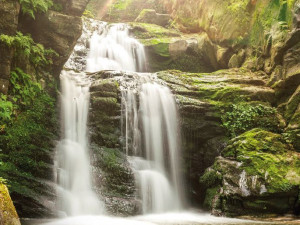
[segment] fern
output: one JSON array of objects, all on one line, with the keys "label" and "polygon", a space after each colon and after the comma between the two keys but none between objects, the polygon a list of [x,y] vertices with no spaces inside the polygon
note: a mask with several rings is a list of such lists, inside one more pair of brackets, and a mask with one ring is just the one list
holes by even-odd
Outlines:
[{"label": "fern", "polygon": [[4,131],[7,125],[11,120],[11,119],[13,112],[13,104],[12,102],[7,100],[7,96],[2,94],[1,93],[0,100],[0,132]]},{"label": "fern", "polygon": [[0,42],[4,43],[5,44],[9,47],[11,47],[15,48],[16,52],[15,56],[18,57],[23,57],[28,58],[30,62],[36,69],[40,69],[40,68],[45,66],[50,65],[53,63],[52,58],[54,56],[58,56],[58,55],[54,50],[50,49],[45,49],[43,45],[34,42],[30,35],[25,35],[20,32],[16,32],[18,33],[14,36],[12,36],[1,34],[0,37]]},{"label": "fern", "polygon": [[47,12],[49,8],[53,6],[53,4],[52,0],[19,0],[19,1],[21,5],[22,12],[27,15],[28,15],[34,19],[35,19],[35,14],[38,13],[43,13]]},{"label": "fern", "polygon": [[16,68],[15,70],[11,72],[10,82],[12,86],[10,92],[13,96],[14,96],[13,101],[22,107],[25,107],[31,105],[34,99],[41,93],[42,89],[41,85],[37,82],[33,81],[30,75],[23,72],[20,68]]}]

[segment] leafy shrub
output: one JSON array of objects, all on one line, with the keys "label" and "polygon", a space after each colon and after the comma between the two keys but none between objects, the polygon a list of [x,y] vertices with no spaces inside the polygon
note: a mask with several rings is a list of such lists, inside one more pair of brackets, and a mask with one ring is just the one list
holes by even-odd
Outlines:
[{"label": "leafy shrub", "polygon": [[47,12],[49,8],[53,6],[53,4],[52,0],[19,0],[21,7],[22,12],[27,15],[28,15],[32,18],[35,19],[35,14],[38,13],[43,13]]},{"label": "leafy shrub", "polygon": [[240,103],[235,104],[231,104],[224,112],[222,117],[222,121],[223,125],[227,130],[230,136],[234,137],[246,131],[257,127],[264,128],[271,131],[278,131],[279,127],[279,122],[277,116],[276,109],[262,104]]},{"label": "leafy shrub", "polygon": [[5,129],[7,122],[8,124],[11,120],[11,117],[13,113],[13,106],[12,102],[7,100],[7,96],[2,94],[0,97],[0,131],[1,132]]},{"label": "leafy shrub", "polygon": [[24,73],[20,68],[16,68],[15,70],[11,72],[10,82],[11,84],[10,94],[12,94],[13,98],[12,97],[13,101],[22,107],[25,107],[31,105],[36,97],[42,92],[42,89],[40,84],[32,80],[32,77],[28,74]]},{"label": "leafy shrub", "polygon": [[11,47],[15,49],[16,50],[15,57],[24,57],[29,60],[29,61],[36,69],[40,69],[44,67],[53,63],[52,58],[53,56],[57,56],[58,55],[54,50],[50,49],[45,49],[43,45],[41,44],[35,43],[30,35],[25,35],[20,32],[16,32],[18,33],[14,36],[12,36],[1,34],[0,37],[0,41],[9,47]]}]

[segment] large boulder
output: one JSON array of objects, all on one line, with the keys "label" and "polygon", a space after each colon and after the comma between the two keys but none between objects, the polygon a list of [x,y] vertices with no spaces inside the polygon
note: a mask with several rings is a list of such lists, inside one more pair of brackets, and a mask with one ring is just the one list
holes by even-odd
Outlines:
[{"label": "large boulder", "polygon": [[21,225],[18,215],[11,199],[9,193],[8,188],[0,181],[0,225]]},{"label": "large boulder", "polygon": [[157,12],[153,9],[143,9],[140,14],[136,19],[135,22],[146,23],[154,24],[165,27],[169,25],[170,23],[171,18],[170,15],[166,14],[162,14],[156,13]]},{"label": "large boulder", "polygon": [[223,151],[222,156],[217,158],[213,166],[206,170],[205,174],[201,177],[200,181],[206,186],[205,206],[211,209],[217,215],[224,214],[228,216],[250,215],[282,214],[295,212],[299,206],[297,202],[299,190],[300,178],[300,172],[299,168],[300,158],[300,154],[294,151],[291,145],[286,143],[283,136],[257,128],[249,131],[231,140]]}]

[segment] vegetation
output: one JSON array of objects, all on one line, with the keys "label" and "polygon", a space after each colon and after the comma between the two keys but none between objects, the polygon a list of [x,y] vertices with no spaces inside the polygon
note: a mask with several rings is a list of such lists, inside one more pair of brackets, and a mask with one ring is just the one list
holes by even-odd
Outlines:
[{"label": "vegetation", "polygon": [[22,12],[27,15],[34,19],[35,19],[35,14],[39,13],[43,13],[47,12],[49,8],[53,6],[53,1],[51,0],[19,0],[19,1],[21,5]]},{"label": "vegetation", "polygon": [[274,132],[279,131],[279,125],[280,123],[277,114],[276,109],[269,106],[254,102],[253,103],[241,102],[243,103],[231,104],[223,110],[222,117],[221,116],[223,125],[226,129],[231,137],[234,137],[248,130],[258,127],[266,129]]},{"label": "vegetation", "polygon": [[52,64],[52,57],[57,56],[58,56],[56,52],[54,50],[50,49],[45,49],[43,45],[38,43],[35,43],[32,38],[29,34],[25,35],[20,32],[16,32],[18,33],[14,36],[12,36],[1,34],[0,37],[0,42],[11,48],[15,49],[15,56],[19,61],[25,60],[23,59],[28,60],[31,65],[37,70],[45,69],[45,67]]}]

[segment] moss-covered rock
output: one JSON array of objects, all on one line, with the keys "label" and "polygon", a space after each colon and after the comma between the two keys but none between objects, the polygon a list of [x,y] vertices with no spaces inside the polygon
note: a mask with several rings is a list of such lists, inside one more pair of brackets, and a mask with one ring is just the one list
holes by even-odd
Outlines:
[{"label": "moss-covered rock", "polygon": [[12,201],[10,197],[9,192],[6,186],[0,181],[0,219],[1,225],[21,225],[18,215]]},{"label": "moss-covered rock", "polygon": [[167,14],[163,14],[155,13],[157,12],[153,9],[143,9],[139,15],[136,19],[135,21],[137,22],[153,24],[157,24],[157,25],[165,27],[169,25],[170,25],[171,19],[171,17]]},{"label": "moss-covered rock", "polygon": [[239,215],[254,214],[258,215],[275,213],[282,214],[289,212],[293,212],[296,208],[296,202],[298,195],[300,180],[300,171],[299,169],[300,157],[299,153],[295,152],[292,146],[286,143],[282,135],[270,132],[260,129],[253,129],[231,140],[222,153],[222,157],[217,158],[213,166],[207,170],[200,180],[207,187],[206,198],[212,199],[211,194],[217,187],[219,191],[214,194],[222,204],[210,205],[211,209],[216,212],[221,212],[227,215],[234,216]]},{"label": "moss-covered rock", "polygon": [[118,0],[109,2],[102,0],[91,0],[86,8],[91,11],[95,17],[97,19],[105,21],[114,22],[133,22],[139,15],[143,9],[150,9],[154,10],[158,13],[165,13],[164,7],[159,0]]},{"label": "moss-covered rock", "polygon": [[[226,146],[229,137],[237,135],[247,130],[259,126],[263,128],[275,131],[283,129],[284,121],[277,111],[270,103],[274,101],[274,90],[266,86],[267,80],[265,74],[258,72],[254,73],[248,70],[242,69],[231,69],[208,73],[187,73],[179,71],[166,71],[157,73],[158,77],[166,82],[176,96],[178,102],[181,119],[181,127],[183,135],[183,144],[186,175],[193,194],[192,200],[200,202],[205,200],[201,194],[204,186],[199,184],[199,175],[203,174],[206,168],[212,165],[215,159]],[[205,202],[206,206],[210,200],[206,200]],[[235,129],[235,134],[232,133],[232,129]]]},{"label": "moss-covered rock", "polygon": [[91,143],[91,148],[93,155],[92,160],[95,188],[97,191],[104,199],[107,211],[114,215],[124,216],[135,215],[140,212],[140,202],[137,201],[135,197],[135,185],[133,173],[130,167],[126,156],[123,152],[121,146],[121,117],[121,110],[119,85],[117,80],[113,77],[122,76],[121,72],[103,71],[89,75],[94,80],[90,88],[91,96],[91,106],[89,118],[90,137]]}]

